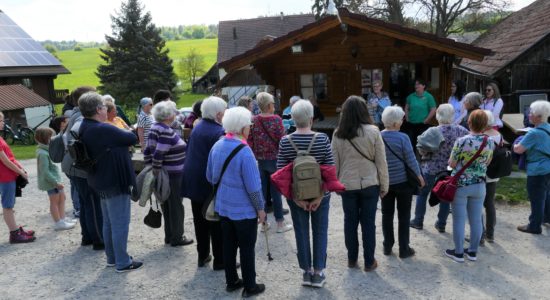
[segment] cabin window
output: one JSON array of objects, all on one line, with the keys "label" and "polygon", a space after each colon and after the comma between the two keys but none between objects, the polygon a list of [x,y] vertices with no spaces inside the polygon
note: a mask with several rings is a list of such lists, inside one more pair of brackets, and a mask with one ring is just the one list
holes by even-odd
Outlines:
[{"label": "cabin window", "polygon": [[26,86],[27,88],[32,89],[32,80],[29,78],[23,78],[22,81],[22,85]]},{"label": "cabin window", "polygon": [[432,67],[434,68],[431,68],[430,81],[430,87],[433,89],[439,89],[440,85],[440,77],[439,79],[440,72],[440,68],[436,67]]},{"label": "cabin window", "polygon": [[304,74],[300,75],[300,82],[301,92],[303,99],[308,99],[311,97],[315,97],[319,101],[326,100],[327,96],[327,75],[323,73],[316,73],[312,74]]}]

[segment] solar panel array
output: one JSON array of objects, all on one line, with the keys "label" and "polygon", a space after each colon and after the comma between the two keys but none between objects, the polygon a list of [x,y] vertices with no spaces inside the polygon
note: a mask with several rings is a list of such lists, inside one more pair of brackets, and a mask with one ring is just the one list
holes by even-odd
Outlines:
[{"label": "solar panel array", "polygon": [[0,10],[0,67],[13,67],[36,66],[44,66],[61,65],[61,63],[38,43],[34,40],[4,13]]}]

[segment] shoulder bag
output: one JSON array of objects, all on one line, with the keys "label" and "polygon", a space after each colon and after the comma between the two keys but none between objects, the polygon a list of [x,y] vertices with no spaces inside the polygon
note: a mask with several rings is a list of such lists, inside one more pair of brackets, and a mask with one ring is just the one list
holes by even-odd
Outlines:
[{"label": "shoulder bag", "polygon": [[487,168],[486,175],[490,178],[494,179],[509,176],[511,173],[513,164],[512,151],[504,146],[502,139],[500,144],[495,143],[495,148],[493,152],[493,156],[491,161]]},{"label": "shoulder bag", "polygon": [[223,166],[221,172],[218,182],[214,184],[212,192],[203,205],[202,212],[205,219],[209,221],[219,221],[220,219],[218,214],[215,210],[216,195],[218,187],[221,182],[224,173],[226,169],[230,162],[233,158],[241,149],[245,147],[245,144],[241,144],[235,148],[230,154],[225,161]]},{"label": "shoulder bag", "polygon": [[448,202],[452,202],[454,199],[456,191],[458,188],[457,182],[460,177],[471,164],[478,158],[485,147],[489,136],[485,136],[482,143],[480,147],[473,157],[453,176],[448,176],[444,179],[437,182],[431,191],[433,195],[434,194],[442,201]]},{"label": "shoulder bag", "polygon": [[404,164],[406,173],[407,181],[407,182],[410,186],[414,188],[414,192],[413,193],[414,195],[418,195],[421,184],[420,180],[418,179],[418,175],[415,173],[413,169],[409,167],[405,160],[398,155],[393,150],[385,140],[384,138],[383,140],[385,144],[385,145],[393,154],[395,156]]},{"label": "shoulder bag", "polygon": [[357,146],[353,143],[351,139],[348,139],[348,140],[355,150],[362,156],[366,159],[374,163],[376,162],[372,159],[368,158],[365,154],[361,152]]}]

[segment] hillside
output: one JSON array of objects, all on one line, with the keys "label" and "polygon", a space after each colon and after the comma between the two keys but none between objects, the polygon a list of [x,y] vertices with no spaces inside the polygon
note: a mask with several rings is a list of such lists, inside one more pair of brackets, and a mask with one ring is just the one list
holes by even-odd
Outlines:
[{"label": "hillside", "polygon": [[[104,61],[99,57],[100,53],[99,48],[83,48],[82,51],[65,50],[57,52],[58,57],[66,68],[70,70],[72,74],[63,75],[59,75],[54,84],[56,89],[67,89],[71,90],[81,85],[99,86],[99,80],[95,74],[98,65]],[[192,47],[196,48],[198,52],[205,56],[206,67],[209,68],[215,63],[217,54],[217,39],[198,39],[196,40],[167,41],[166,46],[170,50],[169,55],[174,60],[174,69],[177,76],[182,78],[178,67],[178,62]],[[184,82],[184,86],[188,87],[189,83]]]}]

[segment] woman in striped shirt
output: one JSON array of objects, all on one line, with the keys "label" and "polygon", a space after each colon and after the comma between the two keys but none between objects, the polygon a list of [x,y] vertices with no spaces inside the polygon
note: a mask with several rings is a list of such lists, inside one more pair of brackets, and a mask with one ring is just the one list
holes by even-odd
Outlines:
[{"label": "woman in striped shirt", "polygon": [[[300,268],[304,271],[302,285],[306,286],[321,287],[325,284],[325,276],[323,272],[326,265],[328,230],[328,219],[330,203],[330,193],[325,193],[325,195],[312,201],[306,201],[287,199],[295,229],[295,236],[298,253],[297,254]],[[289,141],[290,137],[299,150],[306,150],[313,139],[313,143],[309,155],[313,156],[320,165],[335,165],[328,135],[321,133],[316,133],[311,130],[313,122],[313,106],[309,101],[299,100],[292,106],[291,114],[297,129],[292,135],[284,136],[280,141],[277,159],[277,168],[280,169],[293,162],[298,154]],[[310,225],[310,215],[313,234],[313,251],[311,250],[309,229]]]},{"label": "woman in striped shirt", "polygon": [[170,126],[173,122],[175,117],[175,103],[171,101],[164,101],[156,104],[153,108],[153,114],[156,121],[151,127],[147,141],[147,145],[144,151],[144,160],[146,165],[152,165],[155,176],[163,169],[169,174],[170,195],[161,206],[164,218],[165,240],[166,244],[170,243],[173,246],[182,246],[191,244],[194,241],[185,237],[183,224],[184,218],[184,209],[180,195],[186,148],[186,144],[176,133]]}]

